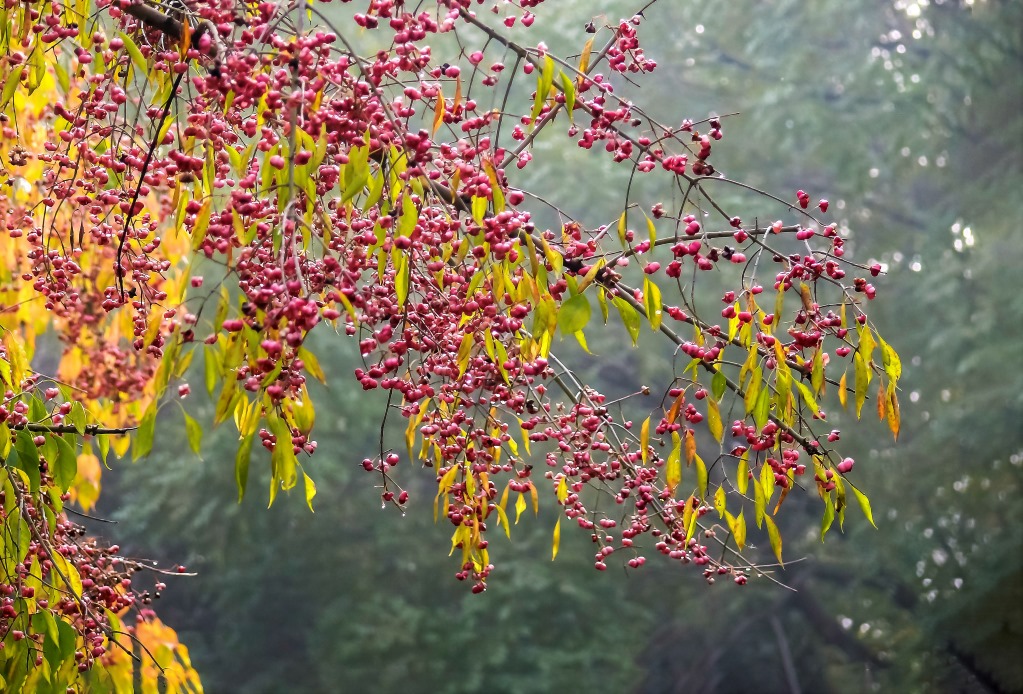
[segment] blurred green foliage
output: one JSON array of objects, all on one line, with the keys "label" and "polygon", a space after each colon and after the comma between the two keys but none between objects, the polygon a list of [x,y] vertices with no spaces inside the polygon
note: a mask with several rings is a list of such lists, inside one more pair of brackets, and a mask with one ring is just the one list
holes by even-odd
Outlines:
[{"label": "blurred green foliage", "polygon": [[[313,516],[297,495],[266,510],[264,492],[254,489],[236,506],[229,426],[208,435],[204,462],[185,453],[183,427],[171,414],[160,424],[156,453],[145,463],[108,472],[100,508],[123,521],[115,533],[125,544],[199,571],[199,578],[173,582],[157,608],[188,644],[209,691],[540,692],[1023,691],[1023,505],[1020,500],[1023,459],[1023,296],[1018,279],[1023,260],[1019,191],[1023,182],[1022,4],[1015,2],[748,2],[661,2],[649,10],[639,36],[660,65],[651,88],[628,94],[667,122],[731,113],[714,155],[720,170],[787,199],[799,188],[830,200],[858,260],[886,264],[871,318],[903,356],[902,437],[894,446],[881,426],[853,426],[849,413],[828,413],[859,461],[853,479],[871,495],[878,531],[854,515],[822,548],[817,537],[787,534],[786,557],[795,559],[780,576],[796,593],[768,584],[706,586],[696,574],[652,560],[639,572],[593,572],[588,538],[566,526],[557,562],[549,562],[553,514],[525,515],[509,541],[493,538],[501,564],[484,596],[472,596],[451,577],[447,531],[433,523],[431,471],[400,471],[415,500],[407,517],[381,508],[360,460],[377,453],[385,401],[365,395],[348,376],[359,360],[355,344],[324,333],[316,346],[333,387],[314,390],[320,450],[310,468],[320,487]],[[540,140],[529,178],[592,226],[615,219],[625,201],[628,173],[551,132]],[[590,344],[599,357],[585,374],[612,392],[619,368],[663,380],[666,358],[630,349],[624,331],[606,331]],[[592,7],[586,0],[561,0],[538,8],[552,49],[581,38]],[[404,422],[388,421],[385,444],[400,449]],[[632,2],[601,3],[610,20],[631,11]],[[633,193],[667,195],[636,184]],[[810,506],[801,520],[813,528]],[[192,407],[212,409],[199,396]],[[538,219],[559,223],[549,210]]]}]

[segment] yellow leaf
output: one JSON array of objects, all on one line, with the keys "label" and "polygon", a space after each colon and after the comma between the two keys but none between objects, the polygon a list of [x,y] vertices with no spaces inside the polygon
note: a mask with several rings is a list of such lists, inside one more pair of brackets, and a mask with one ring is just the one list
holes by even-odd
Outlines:
[{"label": "yellow leaf", "polygon": [[857,419],[860,417],[861,411],[867,395],[867,388],[869,384],[869,367],[859,352],[854,353],[855,398],[856,412]]},{"label": "yellow leaf", "polygon": [[305,499],[310,511],[314,511],[312,501],[316,494],[316,486],[312,479],[303,471],[305,494]]},{"label": "yellow leaf", "polygon": [[553,532],[552,555],[552,561],[555,560],[558,553],[560,541],[560,522],[561,518],[559,517],[557,521]]},{"label": "yellow leaf", "polygon": [[[588,72],[590,59],[594,40],[592,36],[585,44],[581,54],[578,70],[579,72],[584,74]],[[581,84],[583,79],[582,77],[577,78]]]},{"label": "yellow leaf", "polygon": [[505,530],[506,535],[510,540],[510,525],[505,511],[503,507],[498,504],[495,508],[497,512],[498,516],[498,522],[501,527]]},{"label": "yellow leaf", "polygon": [[9,330],[4,333],[3,342],[5,348],[10,362],[11,380],[11,387],[15,392],[20,391],[22,382],[25,377],[29,367],[28,359],[25,350],[24,346],[15,332]]},{"label": "yellow leaf", "polygon": [[708,429],[715,440],[720,443],[723,436],[723,426],[719,410],[719,404],[712,398],[707,398],[708,402]]},{"label": "yellow leaf", "polygon": [[845,408],[847,404],[847,372],[844,372],[840,379],[838,390],[839,401],[841,406]]},{"label": "yellow leaf", "polygon": [[695,461],[696,465],[698,489],[700,494],[700,498],[704,499],[706,496],[708,481],[708,472],[705,463],[699,455],[695,455]]},{"label": "yellow leaf", "polygon": [[746,543],[746,523],[741,509],[738,516],[733,516],[729,513],[727,520],[730,530],[736,543],[740,550],[744,548]]},{"label": "yellow leaf", "polygon": [[770,516],[764,516],[764,520],[766,521],[770,544],[780,565],[783,564],[782,553],[782,539],[779,530]]},{"label": "yellow leaf", "polygon": [[515,505],[516,517],[515,523],[517,524],[519,520],[522,513],[526,510],[527,506],[525,499],[525,495],[522,493],[520,493]]},{"label": "yellow leaf", "polygon": [[813,297],[810,289],[808,285],[802,282],[800,282],[799,290],[802,303],[804,309],[808,315],[812,315],[815,311]]},{"label": "yellow leaf", "polygon": [[749,449],[747,448],[739,459],[739,470],[735,474],[735,486],[739,488],[739,493],[745,496],[748,488],[749,490]]},{"label": "yellow leaf", "polygon": [[726,510],[726,494],[723,486],[719,486],[714,496],[713,504],[720,517],[724,517]]},{"label": "yellow leaf", "polygon": [[681,438],[677,432],[672,432],[673,446],[666,463],[665,472],[666,485],[670,494],[674,494],[675,490],[681,481],[681,452],[682,442]]},{"label": "yellow leaf", "polygon": [[646,464],[648,459],[649,436],[650,420],[649,415],[644,421],[641,427],[640,445],[641,447],[641,458],[643,463]]}]

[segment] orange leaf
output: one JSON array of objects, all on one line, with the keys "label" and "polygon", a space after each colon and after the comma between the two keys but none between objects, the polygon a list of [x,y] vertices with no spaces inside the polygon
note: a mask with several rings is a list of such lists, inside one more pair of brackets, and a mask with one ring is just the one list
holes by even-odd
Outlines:
[{"label": "orange leaf", "polygon": [[442,125],[445,112],[445,100],[442,92],[439,88],[436,99],[435,116],[434,116],[432,133],[435,135]]},{"label": "orange leaf", "polygon": [[888,391],[889,402],[887,410],[887,418],[889,426],[896,440],[899,434],[901,421],[900,418],[900,410],[896,392],[894,387],[890,385]]},{"label": "orange leaf", "polygon": [[666,418],[669,424],[673,424],[679,414],[680,408],[684,401],[684,393],[680,393],[673,403],[667,414]]}]

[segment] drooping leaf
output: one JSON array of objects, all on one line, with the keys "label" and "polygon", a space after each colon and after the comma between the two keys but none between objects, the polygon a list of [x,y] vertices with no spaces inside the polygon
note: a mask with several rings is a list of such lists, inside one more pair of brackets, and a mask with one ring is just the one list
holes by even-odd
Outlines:
[{"label": "drooping leaf", "polygon": [[152,448],[155,431],[155,423],[157,411],[157,405],[154,400],[147,408],[140,422],[135,434],[133,453],[133,459],[136,460],[145,457],[151,452]]},{"label": "drooping leaf", "polygon": [[867,389],[869,385],[869,369],[866,364],[860,353],[856,352],[854,356],[855,386],[855,407],[857,419],[861,413],[862,408],[867,396]]},{"label": "drooping leaf", "polygon": [[715,441],[721,443],[723,436],[723,425],[717,400],[712,399],[708,399],[708,413],[707,417],[708,429]]},{"label": "drooping leaf", "polygon": [[680,483],[682,474],[681,467],[682,440],[677,432],[672,432],[672,448],[668,456],[665,467],[665,479],[667,488],[670,494],[674,495],[676,489]]},{"label": "drooping leaf", "polygon": [[591,315],[591,306],[585,294],[577,294],[563,303],[558,311],[557,321],[559,328],[564,335],[572,335],[586,327]]},{"label": "drooping leaf", "polygon": [[782,553],[782,537],[773,519],[769,516],[765,516],[768,534],[771,547],[774,552],[779,564],[783,564]]},{"label": "drooping leaf", "polygon": [[66,492],[73,483],[77,475],[78,467],[78,458],[73,445],[62,436],[50,435],[57,445],[57,457],[52,466],[54,480],[62,492]]},{"label": "drooping leaf", "polygon": [[695,462],[697,477],[697,483],[700,496],[701,499],[705,499],[708,485],[708,472],[705,463],[699,455],[695,455]]},{"label": "drooping leaf", "polygon": [[745,548],[746,544],[746,538],[747,530],[746,523],[742,509],[737,517],[729,513],[727,515],[727,522],[735,542],[740,550]]},{"label": "drooping leaf", "polygon": [[303,471],[302,473],[304,482],[304,486],[305,498],[307,505],[311,512],[313,512],[313,499],[317,492],[316,485],[310,476]]},{"label": "drooping leaf", "polygon": [[714,495],[713,504],[715,510],[718,514],[720,518],[723,518],[726,512],[726,494],[723,486],[719,486]]},{"label": "drooping leaf", "polygon": [[661,293],[659,288],[648,276],[644,276],[644,305],[651,328],[655,331],[659,330],[661,324],[662,314],[662,308]]},{"label": "drooping leaf", "polygon": [[739,494],[746,495],[749,483],[749,469],[748,465],[749,451],[747,448],[742,454],[739,461],[736,477],[736,484]]},{"label": "drooping leaf", "polygon": [[618,296],[614,296],[612,303],[617,309],[628,332],[632,339],[633,345],[637,345],[640,332],[641,321],[638,312],[626,301]]},{"label": "drooping leaf", "polygon": [[809,387],[800,381],[795,381],[795,384],[804,402],[814,415],[819,414],[819,407],[813,394],[813,393]]},{"label": "drooping leaf", "polygon": [[892,432],[895,439],[898,439],[900,429],[901,421],[900,409],[897,395],[893,382],[890,381],[887,392],[888,401],[887,414],[887,419],[889,427]]},{"label": "drooping leaf", "polygon": [[825,502],[825,508],[821,523],[821,530],[820,535],[822,543],[834,520],[835,514],[835,507],[830,495],[826,495],[824,500]]},{"label": "drooping leaf", "polygon": [[235,477],[238,490],[238,500],[239,504],[243,500],[247,485],[252,445],[255,437],[254,433],[243,438],[239,446],[235,459]]},{"label": "drooping leaf", "polygon": [[864,494],[854,486],[846,481],[847,486],[852,490],[863,513],[872,526],[877,527],[873,519],[869,500],[865,494]]},{"label": "drooping leaf", "polygon": [[203,433],[202,427],[197,420],[190,416],[187,412],[183,412],[185,420],[186,434],[191,449],[197,456],[200,452]]},{"label": "drooping leaf", "polygon": [[33,435],[26,429],[20,429],[14,442],[18,461],[17,467],[25,472],[30,483],[30,490],[36,493],[39,489],[41,476],[39,451],[33,440]]}]

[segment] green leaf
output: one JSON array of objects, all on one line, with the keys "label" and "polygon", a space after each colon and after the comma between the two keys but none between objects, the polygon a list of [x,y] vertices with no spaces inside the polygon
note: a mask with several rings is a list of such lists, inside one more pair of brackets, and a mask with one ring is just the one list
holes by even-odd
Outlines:
[{"label": "green leaf", "polygon": [[220,373],[221,354],[219,348],[215,345],[211,346],[207,346],[204,352],[204,368],[205,384],[208,394],[212,396],[214,390]]},{"label": "green leaf", "polygon": [[768,421],[770,410],[770,390],[767,388],[763,388],[759,391],[753,411],[754,422],[758,430],[762,428]]},{"label": "green leaf", "polygon": [[137,45],[132,38],[123,32],[118,32],[119,36],[122,40],[137,74],[143,79],[147,79],[149,71],[147,62]]},{"label": "green leaf", "polygon": [[252,445],[255,437],[255,432],[245,437],[242,441],[236,454],[235,467],[235,477],[238,490],[238,503],[242,501],[246,490],[251,454]]},{"label": "green leaf", "polygon": [[187,438],[191,449],[197,455],[200,453],[203,434],[202,426],[192,417],[187,412],[183,412],[185,420],[186,432]]},{"label": "green leaf", "polygon": [[26,68],[22,67],[16,69],[9,74],[0,93],[0,110],[4,109],[12,99]]},{"label": "green leaf", "polygon": [[9,515],[3,529],[3,561],[0,567],[0,576],[10,580],[6,582],[13,582],[14,576],[14,565],[23,562],[29,551],[32,539],[31,528],[23,517],[21,512],[16,512]]},{"label": "green leaf", "polygon": [[823,350],[818,348],[814,355],[811,373],[811,384],[815,395],[820,394],[824,381]]},{"label": "green leaf", "polygon": [[866,495],[861,492],[854,486],[846,480],[846,483],[853,492],[864,514],[873,527],[877,527],[873,519],[869,500]]},{"label": "green leaf", "polygon": [[83,434],[87,425],[87,413],[83,405],[79,401],[74,401],[71,411],[68,416],[68,420],[75,428],[79,435]]},{"label": "green leaf", "polygon": [[825,498],[825,509],[821,524],[821,541],[823,541],[834,520],[835,514],[835,508],[829,493]]},{"label": "green leaf", "polygon": [[107,467],[107,460],[110,447],[110,437],[106,436],[100,436],[98,437],[97,445],[99,450],[102,463]]},{"label": "green leaf", "polygon": [[397,300],[400,307],[404,307],[408,295],[410,280],[410,270],[409,263],[404,253],[399,251],[395,259],[395,287]]},{"label": "green leaf", "polygon": [[634,346],[638,343],[641,323],[640,317],[637,311],[626,301],[619,296],[613,298],[613,304],[617,309],[628,332],[632,339]]},{"label": "green leaf", "polygon": [[538,79],[538,85],[533,107],[531,114],[531,119],[535,121],[548,97],[551,88],[553,84],[555,64],[550,55],[544,55],[544,62],[541,73]]},{"label": "green leaf", "polygon": [[854,355],[855,385],[855,393],[856,415],[858,419],[867,395],[867,390],[869,386],[869,370],[863,358],[858,351]]},{"label": "green leaf", "polygon": [[724,393],[727,386],[727,379],[723,372],[718,371],[713,375],[711,387],[713,396],[715,400],[720,401]]},{"label": "green leaf", "polygon": [[23,470],[28,476],[30,483],[30,491],[37,492],[40,486],[40,465],[38,449],[33,440],[33,436],[27,429],[20,429],[17,434],[15,445],[18,461],[17,467]]},{"label": "green leaf", "polygon": [[316,355],[308,350],[304,347],[299,347],[297,356],[302,360],[306,371],[322,384],[326,384],[326,376]]},{"label": "green leaf", "polygon": [[591,306],[585,294],[577,294],[563,303],[558,312],[557,320],[559,329],[566,335],[571,335],[583,329],[589,321],[591,314]]},{"label": "green leaf", "polygon": [[561,86],[565,97],[565,105],[570,121],[574,123],[574,112],[576,100],[576,92],[574,80],[561,70],[560,75]]},{"label": "green leaf", "polygon": [[157,411],[157,406],[156,401],[152,401],[145,412],[136,432],[134,443],[133,455],[133,459],[137,460],[148,455],[151,451],[155,432],[155,422]]},{"label": "green leaf", "polygon": [[800,381],[796,381],[795,384],[801,395],[803,400],[813,413],[816,416],[819,412],[819,407],[810,388]]},{"label": "green leaf", "polygon": [[57,448],[57,455],[53,471],[54,480],[62,492],[66,492],[73,482],[77,474],[77,456],[74,447],[62,436],[53,435]]}]

